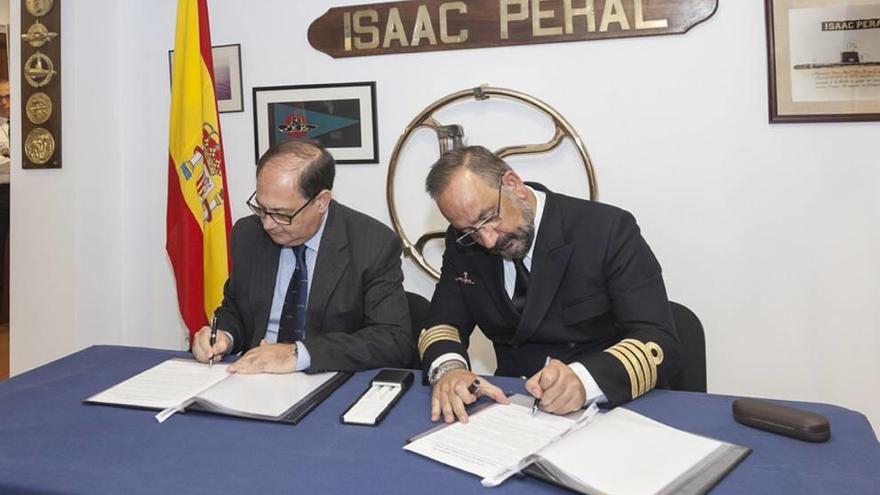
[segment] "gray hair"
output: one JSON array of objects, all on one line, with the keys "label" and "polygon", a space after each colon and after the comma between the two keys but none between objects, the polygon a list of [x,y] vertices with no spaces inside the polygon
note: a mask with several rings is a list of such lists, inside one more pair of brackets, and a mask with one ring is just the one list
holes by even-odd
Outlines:
[{"label": "gray hair", "polygon": [[501,177],[507,172],[512,170],[510,166],[500,158],[489,150],[481,146],[468,146],[446,152],[432,165],[425,182],[426,192],[435,200],[448,186],[453,174],[461,168],[466,168],[474,173],[490,186],[497,187]]}]

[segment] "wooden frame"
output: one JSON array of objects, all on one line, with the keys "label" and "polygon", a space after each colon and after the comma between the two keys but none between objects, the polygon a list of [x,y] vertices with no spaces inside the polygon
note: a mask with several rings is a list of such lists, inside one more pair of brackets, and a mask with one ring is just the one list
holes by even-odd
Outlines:
[{"label": "wooden frame", "polygon": [[376,108],[375,82],[352,82],[344,83],[262,87],[253,88],[253,98],[256,160],[271,146],[280,140],[291,138],[305,138],[314,139],[322,143],[340,164],[378,163],[378,142]]},{"label": "wooden frame", "polygon": [[880,121],[880,0],[765,0],[768,53],[769,121],[775,123],[862,121]]}]

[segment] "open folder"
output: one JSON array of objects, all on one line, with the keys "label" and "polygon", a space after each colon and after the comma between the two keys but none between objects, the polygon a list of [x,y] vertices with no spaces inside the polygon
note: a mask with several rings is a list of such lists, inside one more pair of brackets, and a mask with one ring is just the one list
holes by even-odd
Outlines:
[{"label": "open folder", "polygon": [[496,486],[515,473],[523,472],[583,494],[704,494],[750,452],[748,448],[681,431],[621,407],[601,414],[594,405],[580,413],[563,417],[541,412],[533,417],[531,413],[532,397],[514,395],[510,405],[493,404],[469,416],[469,422],[438,427],[412,439],[405,449],[481,477],[483,486]]},{"label": "open folder", "polygon": [[184,359],[170,359],[86,399],[86,403],[117,405],[162,410],[155,418],[161,423],[176,412],[193,410],[254,419],[295,424],[351,376],[351,372],[331,372],[312,374],[299,373],[279,374],[240,374],[227,372],[228,364],[214,364],[212,368],[206,364]]}]

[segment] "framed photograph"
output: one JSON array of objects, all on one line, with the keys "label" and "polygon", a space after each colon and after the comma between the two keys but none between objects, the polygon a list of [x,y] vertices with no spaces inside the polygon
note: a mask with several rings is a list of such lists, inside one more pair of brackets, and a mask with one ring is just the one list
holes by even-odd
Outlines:
[{"label": "framed photograph", "polygon": [[[212,46],[212,55],[214,68],[215,88],[219,113],[244,112],[240,48],[240,44]],[[170,73],[173,73],[173,50],[169,50]]]},{"label": "framed photograph", "polygon": [[376,109],[375,82],[352,82],[344,83],[265,87],[253,88],[254,121],[257,160],[273,144],[290,138],[308,138],[321,142],[340,164],[378,163],[378,143]]},{"label": "framed photograph", "polygon": [[771,123],[800,122],[880,121],[880,0],[765,0],[768,49],[769,119]]}]

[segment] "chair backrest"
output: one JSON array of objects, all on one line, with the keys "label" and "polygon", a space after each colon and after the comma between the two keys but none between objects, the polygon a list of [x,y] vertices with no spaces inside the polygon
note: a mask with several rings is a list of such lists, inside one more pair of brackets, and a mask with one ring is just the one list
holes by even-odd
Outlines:
[{"label": "chair backrest", "polygon": [[428,300],[421,295],[407,291],[406,296],[410,314],[411,326],[413,337],[414,350],[409,367],[415,369],[421,368],[421,363],[417,348],[417,344],[420,333],[424,326],[424,321],[426,320],[430,304]]},{"label": "chair backrest", "polygon": [[678,374],[670,380],[670,389],[675,390],[702,392],[707,392],[706,379],[706,357],[704,329],[699,319],[693,312],[683,305],[670,301],[671,310],[682,348],[682,365]]}]

